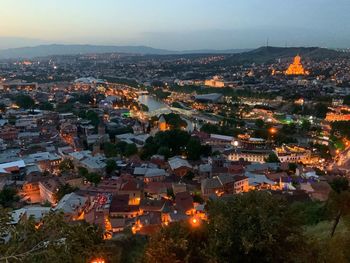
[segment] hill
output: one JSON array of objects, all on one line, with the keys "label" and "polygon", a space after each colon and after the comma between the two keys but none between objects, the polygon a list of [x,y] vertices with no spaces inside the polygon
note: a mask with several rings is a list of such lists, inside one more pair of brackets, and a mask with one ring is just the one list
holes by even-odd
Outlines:
[{"label": "hill", "polygon": [[349,57],[350,55],[349,53],[340,52],[335,50],[328,49],[316,47],[290,47],[286,48],[280,47],[261,47],[251,51],[237,54],[233,54],[227,57],[228,58],[221,63],[237,64],[250,63],[272,63],[278,59],[291,58],[298,54],[305,58],[315,60],[326,59],[326,58],[330,59],[344,57]]},{"label": "hill", "polygon": [[88,54],[111,53],[118,53],[141,54],[168,54],[172,52],[170,51],[152,48],[145,46],[113,46],[91,45],[65,45],[54,44],[50,45],[42,45],[31,47],[16,48],[0,50],[0,58],[4,59],[15,58],[25,58],[42,57],[56,55],[67,55]]},{"label": "hill", "polygon": [[0,59],[25,58],[43,57],[57,55],[67,55],[90,54],[115,53],[133,54],[146,55],[168,55],[191,54],[230,54],[243,52],[248,50],[246,49],[215,50],[200,50],[178,51],[174,51],[162,49],[158,49],[150,47],[144,46],[114,46],[92,45],[69,45],[53,44],[51,45],[42,45],[30,47],[15,48],[7,49],[0,50]]}]

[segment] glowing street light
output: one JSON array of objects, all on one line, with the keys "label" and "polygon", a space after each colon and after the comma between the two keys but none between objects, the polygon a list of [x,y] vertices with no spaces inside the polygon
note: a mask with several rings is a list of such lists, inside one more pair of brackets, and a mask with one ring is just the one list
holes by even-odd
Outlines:
[{"label": "glowing street light", "polygon": [[96,259],[95,259],[90,262],[92,263],[105,263],[105,260],[100,258]]},{"label": "glowing street light", "polygon": [[198,218],[194,217],[192,217],[190,221],[192,227],[198,227],[200,224],[200,222]]},{"label": "glowing street light", "polygon": [[272,134],[276,134],[277,133],[277,129],[273,127],[269,129],[269,133]]}]

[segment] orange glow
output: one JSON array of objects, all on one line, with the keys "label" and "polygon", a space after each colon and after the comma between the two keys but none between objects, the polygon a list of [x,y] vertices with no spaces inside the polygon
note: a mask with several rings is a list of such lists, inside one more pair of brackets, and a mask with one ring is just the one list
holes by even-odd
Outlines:
[{"label": "orange glow", "polygon": [[304,69],[302,64],[301,63],[301,58],[298,54],[294,59],[293,63],[291,64],[285,73],[287,75],[309,75],[309,72]]},{"label": "orange glow", "polygon": [[35,225],[35,229],[37,229],[38,230],[43,224],[44,223],[40,222],[36,224]]},{"label": "orange glow", "polygon": [[136,224],[133,226],[132,225],[132,230],[131,228],[133,234],[135,234],[141,230],[143,226],[141,222],[139,221],[141,220],[137,220]]},{"label": "orange glow", "polygon": [[190,221],[192,227],[198,227],[200,224],[200,222],[198,218],[194,217],[192,217]]},{"label": "orange glow", "polygon": [[277,133],[277,129],[272,127],[272,128],[269,129],[269,132],[272,134],[276,134]]},{"label": "orange glow", "polygon": [[105,260],[103,259],[95,259],[90,262],[92,263],[105,263]]}]

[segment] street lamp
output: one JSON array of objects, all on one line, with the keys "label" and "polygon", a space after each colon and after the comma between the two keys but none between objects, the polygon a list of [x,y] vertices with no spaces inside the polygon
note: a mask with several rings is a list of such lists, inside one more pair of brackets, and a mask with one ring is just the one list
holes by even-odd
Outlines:
[{"label": "street lamp", "polygon": [[192,227],[196,228],[197,227],[200,225],[200,222],[198,218],[194,217],[192,217],[190,221]]},{"label": "street lamp", "polygon": [[273,127],[272,126],[269,130],[269,133],[273,135],[277,133],[277,129]]}]

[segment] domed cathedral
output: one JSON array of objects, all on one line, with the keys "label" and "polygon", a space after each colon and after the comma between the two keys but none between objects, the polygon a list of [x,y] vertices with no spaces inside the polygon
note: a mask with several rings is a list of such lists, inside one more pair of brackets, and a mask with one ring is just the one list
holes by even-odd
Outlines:
[{"label": "domed cathedral", "polygon": [[305,70],[301,62],[301,58],[298,54],[294,59],[293,63],[291,64],[290,65],[288,69],[286,70],[285,74],[288,75],[309,75],[309,71]]}]

